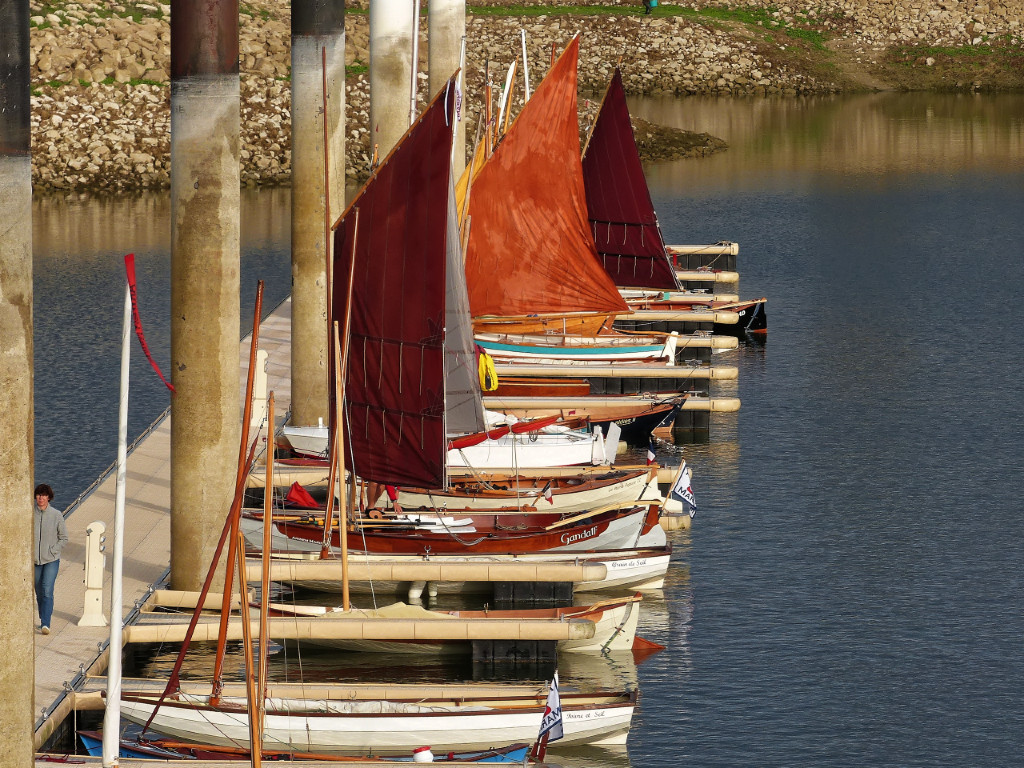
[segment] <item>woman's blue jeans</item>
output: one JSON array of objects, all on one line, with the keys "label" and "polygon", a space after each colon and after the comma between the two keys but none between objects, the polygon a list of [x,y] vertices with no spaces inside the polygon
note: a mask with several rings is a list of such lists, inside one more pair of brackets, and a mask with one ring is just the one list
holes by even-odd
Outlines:
[{"label": "woman's blue jeans", "polygon": [[35,566],[35,591],[41,626],[49,627],[51,622],[54,600],[54,589],[59,569],[59,559],[45,564]]}]

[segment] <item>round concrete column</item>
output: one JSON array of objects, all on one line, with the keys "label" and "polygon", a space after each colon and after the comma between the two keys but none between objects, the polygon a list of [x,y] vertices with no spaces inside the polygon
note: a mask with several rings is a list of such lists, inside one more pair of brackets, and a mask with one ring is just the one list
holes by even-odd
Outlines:
[{"label": "round concrete column", "polygon": [[371,152],[375,143],[378,147],[379,158],[383,160],[410,126],[410,109],[412,46],[414,0],[370,0],[369,15],[369,50],[370,114]]},{"label": "round concrete column", "polygon": [[0,4],[0,209],[4,218],[0,233],[0,390],[3,394],[3,406],[0,410],[0,442],[4,453],[0,466],[0,514],[6,525],[0,539],[0,585],[5,617],[5,652],[0,663],[0,733],[4,734],[4,765],[29,767],[34,764],[33,719],[37,711],[34,705],[34,674],[35,616],[33,582],[33,539],[32,510],[34,430],[33,389],[33,290],[30,141],[29,0],[11,0]]},{"label": "round concrete column", "polygon": [[171,316],[171,368],[176,393],[171,402],[171,578],[173,589],[194,590],[200,589],[233,498],[240,438],[239,159],[240,100],[238,66],[238,0],[174,0],[171,15],[171,215],[172,225]]},{"label": "round concrete column", "polygon": [[[328,257],[325,221],[332,223],[344,208],[345,139],[344,135],[345,69],[344,0],[292,0],[291,94],[292,98],[292,253],[291,424],[303,426],[316,425],[319,418],[328,423],[329,393]],[[324,195],[324,51],[326,58],[329,183],[328,195]],[[331,206],[330,216],[325,213],[327,198]]]},{"label": "round concrete column", "polygon": [[[429,91],[431,97],[444,87],[450,77],[461,65],[461,56],[462,42],[466,33],[465,0],[431,0],[428,10],[429,32],[428,65],[429,75]],[[463,173],[466,161],[466,137],[465,120],[460,120],[456,125],[456,134],[454,142],[453,167],[456,180]],[[464,103],[461,114],[465,113]]]}]

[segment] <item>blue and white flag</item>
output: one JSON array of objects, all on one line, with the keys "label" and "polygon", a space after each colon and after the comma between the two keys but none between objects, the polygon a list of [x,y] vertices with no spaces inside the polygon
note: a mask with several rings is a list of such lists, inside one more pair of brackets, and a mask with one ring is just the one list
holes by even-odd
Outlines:
[{"label": "blue and white flag", "polygon": [[688,505],[691,519],[695,514],[697,507],[691,484],[692,474],[690,469],[686,465],[685,459],[683,460],[679,473],[675,482],[670,491],[670,497]]},{"label": "blue and white flag", "polygon": [[563,738],[563,728],[562,713],[558,685],[558,674],[556,669],[549,693],[538,737],[539,741],[547,734],[547,742],[553,741]]},{"label": "blue and white flag", "polygon": [[647,465],[650,465],[654,463],[656,458],[654,442],[652,438],[649,442],[647,453]]}]

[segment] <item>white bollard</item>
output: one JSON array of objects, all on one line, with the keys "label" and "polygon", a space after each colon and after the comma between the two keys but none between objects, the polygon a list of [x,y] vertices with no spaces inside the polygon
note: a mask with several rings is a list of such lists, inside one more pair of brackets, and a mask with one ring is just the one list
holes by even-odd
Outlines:
[{"label": "white bollard", "polygon": [[83,614],[77,625],[81,626],[106,626],[108,622],[102,610],[103,596],[103,584],[105,561],[105,524],[101,521],[94,521],[87,526],[86,533],[85,564],[85,592]]}]

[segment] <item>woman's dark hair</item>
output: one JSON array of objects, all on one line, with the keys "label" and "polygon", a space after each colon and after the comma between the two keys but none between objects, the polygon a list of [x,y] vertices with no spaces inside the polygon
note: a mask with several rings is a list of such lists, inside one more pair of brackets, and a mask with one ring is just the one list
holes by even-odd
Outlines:
[{"label": "woman's dark hair", "polygon": [[52,488],[47,484],[41,484],[36,486],[34,493],[34,496],[42,495],[46,495],[51,502],[54,497],[54,492]]}]

